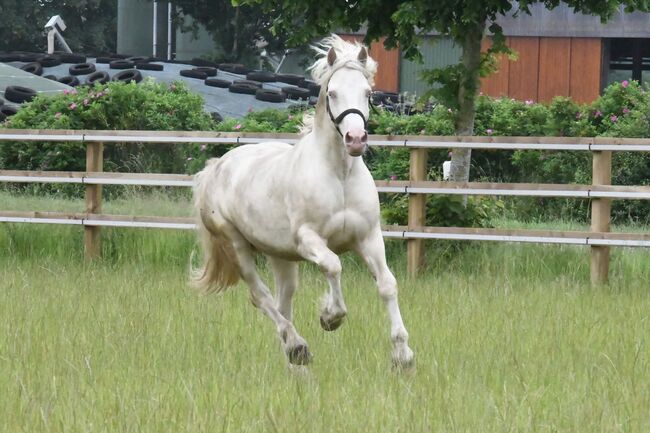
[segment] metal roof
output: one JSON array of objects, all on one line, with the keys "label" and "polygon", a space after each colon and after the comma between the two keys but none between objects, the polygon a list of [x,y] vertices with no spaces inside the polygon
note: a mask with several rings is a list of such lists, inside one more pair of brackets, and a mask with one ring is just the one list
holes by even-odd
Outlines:
[{"label": "metal roof", "polygon": [[570,37],[626,38],[650,38],[650,13],[638,12],[626,13],[623,6],[620,6],[618,12],[613,15],[609,21],[602,23],[599,17],[575,12],[567,5],[563,3],[549,11],[541,2],[530,5],[531,14],[519,13],[517,17],[512,16],[519,11],[515,6],[509,14],[497,19],[497,23],[502,26],[504,34],[508,36]]},{"label": "metal roof", "polygon": [[[151,77],[158,81],[170,83],[174,81],[184,81],[190,90],[201,95],[205,101],[204,105],[207,112],[217,112],[224,117],[243,117],[252,109],[256,111],[271,108],[282,109],[300,103],[296,101],[290,101],[278,103],[267,102],[258,100],[252,95],[232,93],[226,88],[211,87],[204,84],[203,80],[190,78],[178,75],[182,69],[193,69],[196,66],[185,64],[155,62],[163,65],[164,71],[157,71],[141,70],[143,77]],[[17,85],[31,88],[41,93],[54,93],[61,92],[69,86],[28,73],[19,69],[25,62],[10,62],[8,63],[0,63],[0,96],[4,96],[4,89],[10,85]],[[69,75],[69,69],[72,64],[65,63],[58,66],[43,68],[43,75],[53,75],[60,77]],[[245,75],[240,75],[219,70],[216,78],[233,81],[246,79]],[[86,62],[95,64],[97,71],[107,71],[111,76],[121,71],[108,68],[108,64],[95,62],[96,58],[88,58]],[[277,82],[263,83],[263,88],[280,89],[284,87],[296,87],[289,84]],[[85,76],[79,76],[80,82],[84,82]]]}]

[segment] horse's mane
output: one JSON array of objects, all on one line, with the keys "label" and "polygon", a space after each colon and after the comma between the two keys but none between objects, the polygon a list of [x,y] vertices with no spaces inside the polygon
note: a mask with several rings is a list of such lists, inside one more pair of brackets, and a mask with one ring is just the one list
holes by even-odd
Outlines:
[{"label": "horse's mane", "polygon": [[[309,69],[314,81],[321,86],[325,86],[329,81],[333,73],[339,69],[345,67],[350,67],[361,71],[368,80],[370,85],[374,87],[374,79],[377,69],[377,62],[368,55],[366,62],[362,64],[358,59],[359,52],[363,45],[357,41],[353,42],[348,42],[337,35],[334,34],[324,39],[316,46],[311,47],[319,57]],[[305,135],[313,129],[314,114],[310,113],[304,115],[301,130],[301,134]],[[334,49],[336,53],[336,60],[332,66],[328,65],[327,54],[330,48]]]}]

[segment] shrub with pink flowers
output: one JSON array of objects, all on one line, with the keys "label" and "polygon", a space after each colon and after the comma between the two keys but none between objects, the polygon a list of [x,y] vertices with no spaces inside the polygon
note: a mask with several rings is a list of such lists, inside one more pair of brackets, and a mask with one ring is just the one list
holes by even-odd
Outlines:
[{"label": "shrub with pink flowers", "polygon": [[[202,98],[191,92],[180,82],[170,86],[149,81],[137,85],[114,82],[108,84],[91,87],[82,86],[53,97],[38,97],[24,106],[2,126],[14,128],[39,129],[147,130],[212,130],[216,124],[204,110]],[[0,146],[0,168],[56,170],[85,170],[85,146],[78,143],[16,143],[2,142]],[[111,145],[105,147],[105,166],[112,171],[127,171],[145,167],[155,171],[177,172],[184,169],[186,162],[185,150],[178,146]]]}]

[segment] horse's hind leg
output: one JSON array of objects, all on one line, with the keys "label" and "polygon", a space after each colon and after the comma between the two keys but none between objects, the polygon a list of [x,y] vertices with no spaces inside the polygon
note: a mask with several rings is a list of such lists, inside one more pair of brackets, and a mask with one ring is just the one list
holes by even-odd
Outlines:
[{"label": "horse's hind leg", "polygon": [[267,256],[269,262],[273,271],[275,279],[277,309],[287,320],[292,321],[292,298],[298,286],[298,263],[284,260],[271,256]]},{"label": "horse's hind leg", "polygon": [[298,252],[306,259],[318,265],[325,274],[329,284],[329,292],[325,295],[321,309],[320,323],[322,328],[328,331],[336,330],[343,322],[347,313],[347,309],[343,297],[340,280],[342,270],[340,261],[338,256],[328,248],[324,240],[316,233],[309,229],[301,228],[298,232]]},{"label": "horse's hind leg", "polygon": [[241,276],[250,288],[251,299],[252,303],[274,322],[285,352],[288,357],[290,363],[301,365],[309,363],[311,356],[306,342],[297,332],[292,322],[281,314],[270,291],[261,279],[256,269],[254,256],[249,243],[238,234],[229,233],[229,236],[233,241],[235,252],[239,263]]}]

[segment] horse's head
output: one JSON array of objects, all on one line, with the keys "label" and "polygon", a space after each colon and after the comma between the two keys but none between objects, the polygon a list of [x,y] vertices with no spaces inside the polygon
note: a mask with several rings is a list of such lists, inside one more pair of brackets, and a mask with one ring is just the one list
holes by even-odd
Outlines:
[{"label": "horse's head", "polygon": [[[327,107],[328,113],[337,130],[342,137],[348,153],[352,156],[359,156],[363,154],[367,146],[367,121],[369,113],[369,100],[372,89],[363,71],[359,68],[342,64],[331,76],[326,89]],[[357,59],[358,63],[365,66],[368,56],[366,48],[361,46]],[[329,66],[334,66],[336,59],[336,51],[331,47],[327,57]]]},{"label": "horse's head", "polygon": [[319,105],[325,105],[330,120],[340,136],[348,154],[355,157],[362,155],[367,147],[367,123],[369,112],[369,101],[372,89],[373,78],[376,70],[376,63],[368,55],[367,49],[363,46],[346,42],[337,36],[326,39],[328,48],[327,55],[317,61],[312,70],[312,74],[322,88],[320,97],[324,98]]}]

